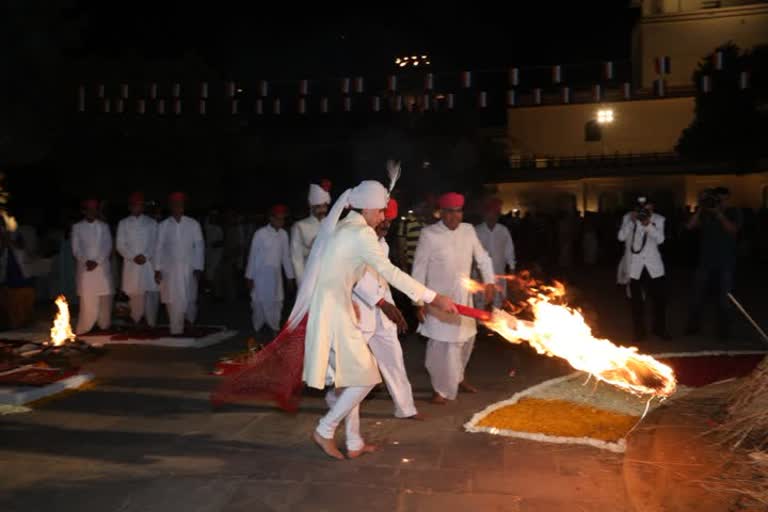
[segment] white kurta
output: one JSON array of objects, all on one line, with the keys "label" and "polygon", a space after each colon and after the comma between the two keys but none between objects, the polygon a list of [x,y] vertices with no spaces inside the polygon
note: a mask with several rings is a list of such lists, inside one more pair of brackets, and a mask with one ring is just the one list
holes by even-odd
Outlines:
[{"label": "white kurta", "polygon": [[[121,290],[130,296],[140,295],[148,292],[156,292],[158,288],[154,278],[153,254],[155,249],[158,225],[156,221],[145,215],[136,216],[132,215],[120,221],[117,228],[116,249],[123,258],[122,285]],[[143,255],[147,261],[141,265],[134,262],[134,258],[139,255]]]},{"label": "white kurta", "polygon": [[251,242],[245,277],[253,281],[254,285],[251,295],[254,300],[265,302],[284,301],[282,270],[288,279],[294,279],[294,274],[289,252],[288,234],[284,229],[276,230],[268,224],[256,231]]},{"label": "white kurta", "polygon": [[637,281],[645,268],[652,279],[665,275],[665,269],[658,246],[662,244],[665,239],[664,230],[665,218],[659,214],[653,213],[650,218],[651,223],[644,227],[639,221],[633,221],[629,213],[625,215],[618,236],[618,240],[625,243],[624,263],[628,277]]},{"label": "white kurta", "polygon": [[[84,220],[73,225],[71,239],[73,255],[77,263],[76,274],[77,294],[82,297],[86,295],[97,296],[112,295],[114,291],[112,279],[110,259],[112,248],[112,237],[108,225],[98,219],[91,222]],[[86,261],[94,261],[99,265],[89,272],[86,268]]]},{"label": "white kurta", "polygon": [[[367,265],[374,269],[382,278],[414,300],[432,300],[433,293],[423,285],[395,267],[384,253],[374,231],[360,214],[353,211],[335,227],[335,231],[328,241],[323,258],[319,263],[319,276],[310,300],[306,337],[303,379],[310,387],[324,389],[331,365],[333,378],[336,387],[358,386],[371,386],[381,381],[376,362],[361,331],[356,323],[352,301],[352,289],[361,278]],[[333,350],[334,363],[329,366],[329,358]]]},{"label": "white kurta", "polygon": [[[441,221],[422,229],[415,255],[412,276],[418,281],[436,292],[450,297],[457,304],[470,306],[471,294],[461,281],[471,275],[473,259],[478,266],[484,283],[494,283],[495,276],[491,259],[481,244],[472,225],[463,222],[454,230],[449,229]],[[419,327],[419,332],[426,337],[443,342],[462,342],[470,340],[476,333],[476,320],[462,316],[445,314],[427,306],[425,322]]]},{"label": "white kurta", "polygon": [[[509,230],[504,226],[497,222],[491,230],[486,223],[475,225],[476,234],[482,245],[491,258],[493,265],[494,272],[497,276],[507,274],[508,268],[514,271],[516,265],[514,244]],[[503,277],[496,280],[498,290],[494,306],[500,307],[503,299],[506,298],[506,288],[507,282]],[[476,296],[476,302],[481,309],[485,306],[484,295],[481,293]]]},{"label": "white kurta", "polygon": [[313,244],[320,227],[320,222],[315,216],[311,215],[310,216],[295,223],[291,229],[291,238],[290,242],[292,263],[298,286],[301,284],[305,266]]},{"label": "white kurta", "polygon": [[[353,290],[353,298],[360,312],[360,327],[376,360],[385,383],[395,405],[395,417],[408,417],[418,414],[414,403],[412,389],[405,367],[402,349],[398,336],[397,327],[377,305],[383,299],[391,304],[394,302],[389,285],[371,267],[366,267],[365,273]],[[385,254],[389,255],[389,246],[383,238],[379,241]]]},{"label": "white kurta", "polygon": [[182,216],[179,222],[171,216],[159,224],[154,257],[155,270],[162,273],[162,280],[160,286],[161,298],[163,303],[188,304],[197,300],[197,280],[194,275],[195,270],[203,271],[204,265],[204,244],[200,226],[198,222],[190,217]]},{"label": "white kurta", "polygon": [[274,330],[278,330],[284,297],[282,270],[288,279],[294,279],[294,274],[290,256],[288,234],[284,229],[276,230],[268,224],[255,232],[251,244],[245,273],[245,277],[253,282],[251,293],[252,317],[253,326],[256,331],[260,330],[265,322]]}]

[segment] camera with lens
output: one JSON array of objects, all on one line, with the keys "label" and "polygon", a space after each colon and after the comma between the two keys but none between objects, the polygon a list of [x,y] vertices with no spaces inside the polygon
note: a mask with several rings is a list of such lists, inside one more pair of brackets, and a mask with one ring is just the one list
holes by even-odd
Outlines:
[{"label": "camera with lens", "polygon": [[650,203],[646,197],[641,196],[637,198],[637,202],[634,210],[636,221],[644,222],[650,218],[652,214],[652,211],[648,203]]},{"label": "camera with lens", "polygon": [[651,211],[647,206],[643,205],[638,205],[635,210],[636,214],[636,219],[641,222],[648,220],[651,216]]},{"label": "camera with lens", "polygon": [[720,195],[716,189],[706,189],[702,194],[699,200],[699,207],[706,209],[715,209],[720,205],[721,199]]}]

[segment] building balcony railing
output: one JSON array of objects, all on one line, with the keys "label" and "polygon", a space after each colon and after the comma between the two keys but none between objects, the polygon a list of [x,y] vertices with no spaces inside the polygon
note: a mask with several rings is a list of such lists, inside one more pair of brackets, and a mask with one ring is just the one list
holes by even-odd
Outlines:
[{"label": "building balcony railing", "polygon": [[658,152],[660,153],[587,155],[571,156],[541,156],[523,157],[509,156],[507,165],[492,172],[489,178],[495,182],[577,179],[593,177],[608,177],[665,174],[698,174],[737,173],[752,172],[766,168],[767,161],[717,162],[713,161],[703,162],[690,161],[673,152]]},{"label": "building balcony railing", "polygon": [[608,154],[573,156],[535,156],[529,157],[509,156],[509,166],[512,170],[517,169],[536,169],[569,168],[622,167],[677,164],[683,161],[677,153],[670,152],[666,153],[624,154]]}]

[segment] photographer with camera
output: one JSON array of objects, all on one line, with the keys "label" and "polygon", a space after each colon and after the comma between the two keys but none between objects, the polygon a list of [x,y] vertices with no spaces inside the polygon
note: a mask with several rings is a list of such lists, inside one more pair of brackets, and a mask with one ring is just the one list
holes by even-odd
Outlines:
[{"label": "photographer with camera", "polygon": [[653,203],[645,197],[638,197],[635,209],[625,215],[618,233],[618,240],[625,243],[625,251],[626,266],[630,280],[631,308],[635,341],[641,341],[646,338],[645,299],[650,298],[654,304],[653,321],[653,334],[663,339],[669,339],[666,327],[666,297],[664,264],[658,246],[664,243],[665,237],[664,230],[665,218],[654,212]]},{"label": "photographer with camera", "polygon": [[737,238],[742,225],[742,215],[740,210],[728,206],[729,190],[723,186],[704,191],[695,212],[687,224],[689,230],[699,229],[699,253],[698,266],[695,273],[693,290],[686,334],[693,335],[700,333],[700,316],[709,279],[714,276],[718,281],[718,335],[720,339],[728,339],[730,327],[728,316],[729,302],[728,296],[733,286],[737,254]]}]

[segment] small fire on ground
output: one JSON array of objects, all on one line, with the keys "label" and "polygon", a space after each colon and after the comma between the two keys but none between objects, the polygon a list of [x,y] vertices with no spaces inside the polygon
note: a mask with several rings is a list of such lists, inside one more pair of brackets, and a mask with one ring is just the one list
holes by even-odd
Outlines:
[{"label": "small fire on ground", "polygon": [[[519,276],[502,276],[507,280],[516,282],[526,298],[516,304],[507,303],[506,307],[510,312],[494,308],[492,319],[484,324],[508,341],[516,344],[527,343],[540,354],[564,359],[575,369],[586,372],[598,379],[619,388],[638,395],[650,395],[663,398],[672,395],[676,388],[676,379],[672,368],[647,355],[640,354],[637,348],[619,346],[606,339],[596,338],[580,311],[565,304],[565,285],[556,281],[551,287],[531,278],[526,273]],[[464,287],[473,292],[483,290],[485,286],[468,278],[464,280]]]},{"label": "small fire on ground", "polygon": [[66,299],[63,295],[59,295],[55,301],[58,311],[54,320],[50,333],[50,341],[53,346],[61,346],[70,341],[74,341],[76,337],[71,328],[69,308]]}]

